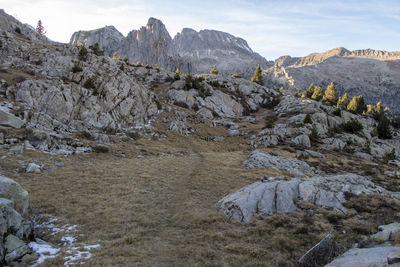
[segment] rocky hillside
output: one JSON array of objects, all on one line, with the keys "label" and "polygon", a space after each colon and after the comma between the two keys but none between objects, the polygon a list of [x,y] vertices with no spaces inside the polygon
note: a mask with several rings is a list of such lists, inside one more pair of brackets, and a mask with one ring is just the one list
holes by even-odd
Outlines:
[{"label": "rocky hillside", "polygon": [[231,74],[237,73],[245,77],[250,77],[254,71],[255,67],[259,64],[264,68],[271,65],[271,62],[267,62],[264,58],[251,50],[246,41],[241,38],[235,37],[227,33],[213,30],[204,30],[197,32],[191,29],[185,28],[172,39],[162,22],[154,18],[150,18],[146,26],[130,32],[127,37],[123,37],[114,27],[110,26],[91,31],[82,31],[76,32],[71,36],[70,44],[76,46],[79,42],[87,46],[98,43],[101,49],[103,49],[107,55],[111,55],[116,51],[122,58],[127,57],[130,61],[135,63],[139,61],[145,64],[155,65],[156,64],[169,70],[174,70],[177,68],[186,73],[207,73],[215,64],[222,73]]},{"label": "rocky hillside", "polygon": [[[105,55],[95,47],[88,48],[52,42],[0,11],[0,201],[0,265],[23,265],[27,262],[56,266],[86,265],[91,266],[117,265],[164,266],[195,265],[218,266],[321,266],[329,263],[333,266],[344,266],[348,263],[383,266],[399,261],[400,229],[400,130],[386,125],[393,138],[379,139],[379,122],[374,114],[356,114],[313,100],[282,92],[244,79],[222,74],[181,74],[149,66],[137,66]],[[140,40],[155,41],[153,32],[165,32],[157,36],[167,43],[171,40],[161,24],[154,19],[149,26],[131,34],[132,39],[141,50]],[[281,60],[281,64],[310,64],[312,60],[325,62],[338,57],[317,56],[301,63],[289,58]],[[153,51],[145,56],[164,57],[161,52]],[[245,50],[247,46],[239,40],[230,39]],[[109,35],[119,39],[113,28],[109,28]],[[17,188],[22,193],[16,195],[11,188]],[[223,36],[209,31],[209,35]],[[342,50],[333,54],[349,53]],[[191,32],[195,36],[206,34]]]},{"label": "rocky hillside", "polygon": [[281,57],[276,60],[274,66],[264,71],[264,77],[266,85],[280,87],[279,86],[307,89],[310,84],[313,83],[324,88],[333,81],[342,95],[346,91],[350,96],[363,95],[368,103],[375,104],[379,101],[381,101],[395,111],[400,111],[399,107],[400,91],[400,52],[390,52],[373,50],[369,49],[350,51],[343,48],[337,48],[323,53],[314,53],[305,57],[295,58],[288,56]]}]

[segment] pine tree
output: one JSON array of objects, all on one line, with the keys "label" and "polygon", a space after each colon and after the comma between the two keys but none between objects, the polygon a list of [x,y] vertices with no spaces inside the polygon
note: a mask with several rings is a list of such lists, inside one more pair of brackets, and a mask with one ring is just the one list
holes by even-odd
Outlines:
[{"label": "pine tree", "polygon": [[36,28],[36,32],[40,35],[44,36],[46,33],[45,29],[42,24],[41,20],[39,20]]},{"label": "pine tree", "polygon": [[313,83],[311,83],[306,93],[307,97],[310,98],[311,98],[314,92],[315,88]]},{"label": "pine tree", "polygon": [[384,111],[382,105],[381,106],[381,101],[380,101],[378,102],[377,102],[375,110],[375,113],[381,115],[379,114],[383,114]]},{"label": "pine tree", "polygon": [[367,106],[367,113],[369,114],[373,114],[375,109],[373,105],[369,104]]},{"label": "pine tree", "polygon": [[339,96],[336,107],[338,108],[336,109],[340,109],[341,108],[341,104],[342,98]]},{"label": "pine tree", "polygon": [[333,83],[332,81],[331,83],[327,88],[325,92],[325,99],[328,103],[334,105],[332,104],[337,103],[338,97],[337,89],[336,88]]},{"label": "pine tree", "polygon": [[363,96],[361,95],[358,96],[354,96],[350,102],[347,107],[347,110],[357,114],[361,114],[368,109],[363,99]]},{"label": "pine tree", "polygon": [[392,135],[390,127],[390,122],[388,118],[387,118],[382,112],[379,117],[379,119],[377,127],[378,137],[382,139],[388,139],[392,138]]},{"label": "pine tree", "polygon": [[314,92],[311,98],[314,100],[320,101],[323,97],[324,95],[322,90],[321,87],[317,87],[314,91]]},{"label": "pine tree", "polygon": [[213,65],[215,66],[211,69],[210,74],[212,74],[217,75],[219,73],[215,65]]},{"label": "pine tree", "polygon": [[258,64],[254,73],[254,74],[251,79],[252,82],[255,82],[261,85],[262,85],[262,73],[260,65]]},{"label": "pine tree", "polygon": [[342,98],[339,98],[337,107],[343,109],[347,109],[347,107],[350,101],[349,101],[347,93],[345,93]]},{"label": "pine tree", "polygon": [[120,61],[121,59],[121,57],[116,53],[118,52],[114,52],[113,55],[112,59],[115,60],[116,60]]}]

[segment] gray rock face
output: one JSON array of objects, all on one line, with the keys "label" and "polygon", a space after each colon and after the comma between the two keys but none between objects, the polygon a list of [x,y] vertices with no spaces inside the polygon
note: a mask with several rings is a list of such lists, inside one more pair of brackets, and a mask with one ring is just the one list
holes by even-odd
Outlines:
[{"label": "gray rock face", "polygon": [[122,41],[125,37],[113,26],[106,26],[106,27],[94,30],[88,31],[80,31],[73,33],[70,40],[70,44],[76,46],[79,44],[83,44],[86,46],[90,46],[98,43],[100,48],[104,51],[106,55],[111,56],[118,50]]},{"label": "gray rock face", "polygon": [[268,62],[258,54],[253,52],[245,40],[233,36],[227,33],[211,30],[203,30],[199,32],[185,28],[172,39],[162,22],[154,18],[150,18],[146,26],[137,30],[133,30],[125,37],[112,26],[108,26],[97,30],[76,32],[71,36],[70,44],[75,45],[79,42],[87,46],[98,43],[100,48],[109,56],[116,52],[123,57],[127,57],[133,63],[140,61],[145,64],[155,65],[156,64],[169,70],[174,70],[177,68],[186,73],[208,73],[215,64],[220,72],[230,74],[237,73],[248,78],[254,71],[258,63],[264,68],[272,65],[272,62]]},{"label": "gray rock face", "polygon": [[1,198],[5,198],[11,200],[15,203],[15,207],[17,211],[24,215],[27,211],[29,204],[29,199],[28,192],[23,189],[19,184],[11,179],[8,178],[3,176],[0,176],[0,196]]},{"label": "gray rock face", "polygon": [[327,267],[348,267],[371,266],[378,267],[399,266],[395,264],[390,266],[388,262],[388,257],[391,253],[399,251],[399,247],[387,246],[383,247],[365,248],[355,248],[351,249],[330,263],[324,266]]},{"label": "gray rock face", "polygon": [[209,109],[213,111],[217,114],[222,118],[227,117],[233,118],[241,116],[243,112],[243,108],[241,104],[237,103],[231,96],[220,91],[215,90],[212,95],[213,96],[206,97],[204,101],[204,106]]},{"label": "gray rock face", "polygon": [[376,185],[365,177],[349,173],[341,175],[326,175],[316,176],[309,178],[295,178],[289,181],[279,180],[272,178],[251,184],[221,199],[216,205],[222,209],[228,219],[234,219],[243,222],[248,222],[255,213],[262,215],[271,215],[277,213],[290,213],[297,209],[295,202],[298,198],[325,208],[333,208],[346,213],[346,209],[342,204],[346,201],[344,195],[347,192],[357,195],[378,193],[390,197],[400,199],[400,193],[388,191]]},{"label": "gray rock face", "polygon": [[387,225],[382,225],[377,228],[380,230],[380,231],[375,234],[371,236],[371,238],[380,242],[384,242],[395,239],[394,238],[394,235],[400,232],[400,223],[395,222]]},{"label": "gray rock face", "polygon": [[314,169],[305,162],[294,158],[285,158],[277,156],[272,155],[258,150],[254,150],[251,154],[248,160],[243,162],[243,168],[273,168],[287,171],[291,174],[296,176],[300,176],[311,175],[315,173]]},{"label": "gray rock face", "polygon": [[253,52],[245,40],[231,35],[227,33],[213,30],[202,30],[198,32],[192,29],[185,28],[175,36],[173,41],[179,55],[186,61],[191,62],[190,66],[189,73],[208,73],[214,64],[220,72],[230,74],[237,73],[247,78],[253,74],[256,67],[259,63],[263,69],[272,64],[258,54]]}]

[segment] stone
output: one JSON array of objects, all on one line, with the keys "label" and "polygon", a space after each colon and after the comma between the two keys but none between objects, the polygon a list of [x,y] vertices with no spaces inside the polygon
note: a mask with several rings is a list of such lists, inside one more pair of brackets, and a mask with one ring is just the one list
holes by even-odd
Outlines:
[{"label": "stone", "polygon": [[385,242],[391,240],[393,240],[395,235],[396,234],[400,232],[400,223],[397,222],[386,225],[382,225],[378,227],[379,230],[380,231],[375,234],[371,236],[371,238],[379,242]]},{"label": "stone", "polygon": [[299,267],[322,266],[328,263],[333,258],[337,255],[339,251],[339,247],[333,239],[333,235],[329,234],[313,247],[304,254],[298,261]]},{"label": "stone", "polygon": [[33,163],[29,163],[26,169],[26,173],[40,173],[41,171],[41,166],[37,164]]},{"label": "stone", "polygon": [[387,257],[387,263],[390,264],[400,263],[400,248],[396,249],[398,250],[393,250],[392,253],[391,251]]},{"label": "stone", "polygon": [[210,110],[215,112],[219,116],[222,118],[235,118],[241,116],[242,116],[243,110],[243,109],[242,105],[237,102],[229,95],[217,90],[215,90],[212,95],[205,98],[204,102],[204,106]]},{"label": "stone", "polygon": [[184,89],[186,84],[185,80],[176,80],[178,81],[174,81],[170,86],[170,88],[177,90],[182,90]]},{"label": "stone", "polygon": [[0,132],[0,145],[3,145],[4,143],[4,133]]},{"label": "stone", "polygon": [[355,156],[362,159],[371,160],[372,162],[373,158],[370,154],[369,154],[362,152],[355,152],[354,155]]},{"label": "stone", "polygon": [[3,176],[0,176],[0,197],[8,199],[14,201],[15,207],[17,211],[24,215],[26,214],[29,204],[29,199],[28,192],[23,189],[18,183],[13,180]]},{"label": "stone", "polygon": [[35,149],[30,143],[28,140],[25,140],[24,143],[24,149],[29,150],[35,150]]},{"label": "stone", "polygon": [[305,152],[309,154],[311,157],[318,158],[325,158],[325,155],[319,152],[311,150],[305,150]]},{"label": "stone", "polygon": [[311,142],[308,135],[300,135],[296,137],[291,140],[294,143],[298,145],[299,145],[309,148],[311,147]]},{"label": "stone", "polygon": [[169,90],[168,93],[169,98],[173,100],[176,105],[184,107],[191,109],[195,103],[195,99],[192,94],[191,95],[188,91],[178,90]]},{"label": "stone", "polygon": [[268,153],[258,150],[254,150],[250,155],[249,159],[243,162],[243,167],[252,169],[253,168],[272,168],[286,171],[293,175],[298,176],[302,176],[314,174],[314,170],[305,162],[294,158],[285,158],[277,156],[274,156]]},{"label": "stone", "polygon": [[25,122],[19,118],[12,114],[8,112],[1,109],[0,110],[0,126],[3,126],[15,128],[21,128],[24,124]]},{"label": "stone", "polygon": [[10,264],[14,261],[21,258],[26,254],[31,252],[31,249],[21,240],[17,237],[11,234],[6,237],[5,248],[6,252],[5,259],[5,263]]},{"label": "stone", "polygon": [[346,252],[342,255],[335,259],[330,263],[324,266],[327,267],[355,267],[366,266],[383,267],[387,267],[388,265],[387,259],[390,254],[395,251],[398,251],[399,247],[387,246],[381,246],[383,247],[363,248],[353,248]]},{"label": "stone", "polygon": [[376,185],[367,178],[354,174],[348,173],[339,175],[321,175],[310,177],[298,177],[288,181],[282,180],[273,177],[248,185],[229,195],[221,199],[216,205],[222,209],[228,219],[234,219],[243,222],[249,222],[254,213],[262,215],[272,215],[276,213],[289,213],[297,210],[296,202],[298,199],[303,200],[324,208],[336,209],[346,214],[347,210],[343,205],[346,201],[345,194],[350,193],[358,196],[362,194],[366,195],[378,193],[385,196],[400,199],[400,193],[388,191],[381,187]]}]

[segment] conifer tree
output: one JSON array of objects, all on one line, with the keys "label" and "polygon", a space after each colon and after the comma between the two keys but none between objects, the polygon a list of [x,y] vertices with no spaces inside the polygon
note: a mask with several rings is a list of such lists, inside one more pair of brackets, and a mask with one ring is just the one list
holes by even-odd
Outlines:
[{"label": "conifer tree", "polygon": [[116,60],[120,61],[121,59],[121,57],[116,53],[118,52],[114,52],[113,55],[112,59],[115,60]]},{"label": "conifer tree", "polygon": [[338,101],[338,106],[336,107],[343,109],[347,109],[347,107],[350,101],[349,101],[347,93],[345,93],[342,98],[341,97]]},{"label": "conifer tree", "polygon": [[317,87],[314,91],[314,92],[311,98],[314,100],[317,100],[318,101],[322,99],[324,95],[322,90],[321,87]]},{"label": "conifer tree", "polygon": [[314,92],[315,88],[313,83],[311,83],[306,93],[307,97],[310,98],[311,98]]},{"label": "conifer tree", "polygon": [[333,104],[337,103],[338,97],[337,89],[336,88],[333,83],[332,81],[331,83],[327,88],[325,92],[325,102],[326,100],[329,104]]},{"label": "conifer tree", "polygon": [[260,65],[258,64],[254,73],[254,74],[251,79],[252,82],[255,82],[261,85],[262,85],[262,73]]},{"label": "conifer tree", "polygon": [[360,96],[354,96],[350,102],[347,107],[347,110],[357,114],[361,114],[368,109],[365,103],[362,95],[358,95]]},{"label": "conifer tree", "polygon": [[379,117],[379,119],[377,127],[378,137],[382,139],[388,139],[392,138],[392,135],[390,127],[390,122],[388,118],[383,114],[385,113],[381,113]]},{"label": "conifer tree", "polygon": [[213,74],[217,75],[219,73],[215,65],[213,65],[215,66],[211,69],[210,74]]},{"label": "conifer tree", "polygon": [[44,26],[42,24],[41,20],[39,20],[36,28],[36,32],[40,35],[44,36],[46,33]]},{"label": "conifer tree", "polygon": [[377,103],[375,109],[375,113],[381,115],[379,114],[383,114],[384,111],[382,105],[381,106],[381,101],[380,101],[378,102]]}]

